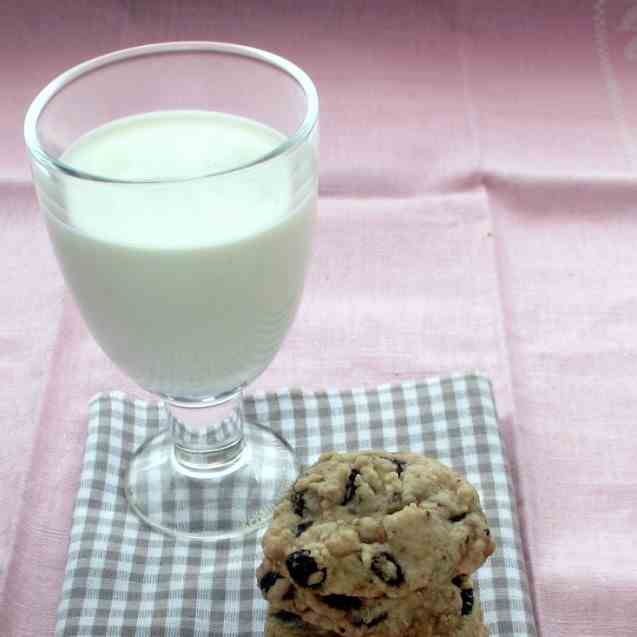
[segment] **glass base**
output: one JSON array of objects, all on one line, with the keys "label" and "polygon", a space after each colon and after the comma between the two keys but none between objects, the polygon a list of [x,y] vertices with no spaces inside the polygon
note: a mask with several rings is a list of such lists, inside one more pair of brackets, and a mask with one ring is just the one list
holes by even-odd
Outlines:
[{"label": "glass base", "polygon": [[292,449],[288,443],[268,428],[256,424],[244,423],[244,437],[237,443],[242,446],[225,456],[232,459],[226,462],[218,458],[212,463],[185,462],[169,431],[163,432],[146,441],[133,456],[125,478],[126,497],[131,507],[143,521],[158,531],[185,540],[212,541],[242,537],[257,531],[268,523],[277,503],[297,477],[299,468]]}]

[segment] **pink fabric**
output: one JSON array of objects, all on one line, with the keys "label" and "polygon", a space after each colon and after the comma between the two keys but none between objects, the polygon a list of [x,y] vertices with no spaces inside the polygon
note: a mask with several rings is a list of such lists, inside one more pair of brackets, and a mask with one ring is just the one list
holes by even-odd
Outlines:
[{"label": "pink fabric", "polygon": [[637,7],[626,1],[399,2],[83,3],[60,0],[54,3],[24,2],[5,10],[1,19],[0,94],[0,226],[3,284],[0,288],[0,523],[0,634],[12,637],[51,634],[65,561],[68,529],[84,442],[87,399],[98,390],[117,388],[139,392],[100,354],[68,297],[52,257],[31,188],[20,134],[24,110],[36,91],[55,74],[88,57],[133,44],[176,39],[231,40],[277,51],[302,65],[316,79],[322,99],[322,197],[313,266],[301,312],[280,356],[256,385],[264,389],[293,384],[307,387],[363,385],[475,367],[494,378],[501,419],[517,489],[540,631],[550,637],[616,637],[634,634],[637,623],[637,557],[633,549],[637,522],[637,472],[635,432],[637,359],[637,178]]}]

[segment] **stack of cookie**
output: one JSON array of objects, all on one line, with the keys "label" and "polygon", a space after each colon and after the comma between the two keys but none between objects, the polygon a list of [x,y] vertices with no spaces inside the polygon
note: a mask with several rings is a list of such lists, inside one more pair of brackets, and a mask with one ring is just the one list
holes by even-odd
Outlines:
[{"label": "stack of cookie", "polygon": [[364,452],[344,454],[325,454],[297,480],[287,497],[276,507],[270,527],[263,538],[264,559],[257,571],[258,585],[270,604],[265,637],[485,637],[487,633],[470,577],[495,549],[476,490],[460,476],[435,460],[408,453]]}]

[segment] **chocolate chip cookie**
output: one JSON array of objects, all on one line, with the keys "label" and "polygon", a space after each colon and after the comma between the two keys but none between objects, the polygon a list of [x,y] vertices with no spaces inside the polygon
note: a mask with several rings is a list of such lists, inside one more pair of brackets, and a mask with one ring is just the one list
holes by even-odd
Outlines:
[{"label": "chocolate chip cookie", "polygon": [[282,590],[288,581],[296,588],[320,597],[343,596],[358,598],[403,598],[416,591],[442,591],[456,577],[472,574],[495,549],[476,491],[465,479],[437,461],[414,454],[373,451],[356,453],[326,453],[298,479],[288,495],[275,509],[271,525],[263,539],[266,567],[260,569],[260,582],[273,595],[286,595]]}]

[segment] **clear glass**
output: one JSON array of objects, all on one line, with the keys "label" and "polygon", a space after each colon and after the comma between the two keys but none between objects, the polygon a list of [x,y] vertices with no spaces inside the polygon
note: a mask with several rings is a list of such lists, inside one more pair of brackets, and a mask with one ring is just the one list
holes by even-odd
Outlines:
[{"label": "clear glass", "polygon": [[177,42],[125,49],[78,65],[53,80],[36,98],[26,114],[25,137],[32,161],[33,180],[58,261],[83,317],[104,352],[142,387],[160,397],[167,410],[168,430],[147,441],[134,455],[126,476],[128,502],[146,522],[160,531],[184,538],[210,540],[243,536],[266,524],[274,504],[298,473],[291,447],[267,426],[243,422],[241,391],[265,369],[276,354],[294,318],[302,295],[318,192],[318,98],[313,83],[303,71],[285,59],[257,49],[224,43]]}]

